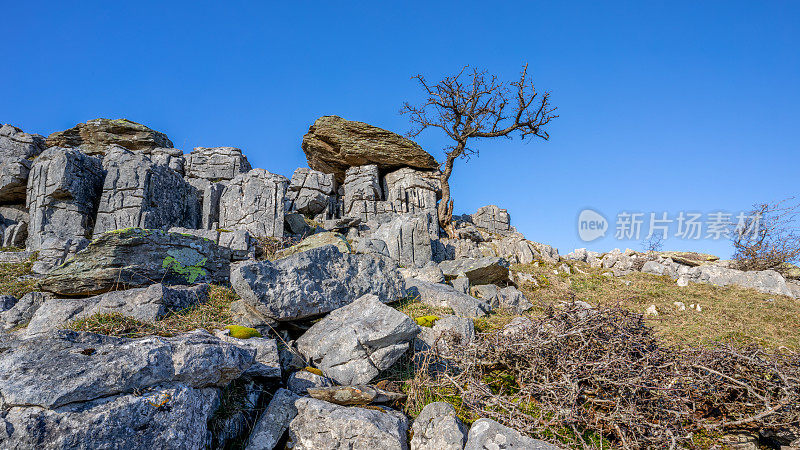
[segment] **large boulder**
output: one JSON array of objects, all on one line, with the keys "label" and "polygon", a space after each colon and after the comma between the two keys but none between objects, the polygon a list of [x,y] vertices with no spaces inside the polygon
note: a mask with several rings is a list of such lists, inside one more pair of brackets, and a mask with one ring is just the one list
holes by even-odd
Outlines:
[{"label": "large boulder", "polygon": [[199,282],[225,281],[229,273],[229,255],[212,241],[194,236],[163,231],[132,228],[105,233],[95,240],[71,259],[47,274],[39,283],[42,290],[66,296],[84,296],[98,294],[109,291],[148,286],[160,282],[167,284],[183,284]]},{"label": "large boulder", "polygon": [[3,449],[14,450],[35,449],[129,449],[200,450],[206,448],[208,429],[207,425],[219,405],[219,389],[211,388],[195,389],[180,383],[166,386],[157,386],[144,393],[132,393],[99,398],[86,402],[66,405],[55,409],[22,406],[9,408],[0,417],[0,441]]},{"label": "large boulder", "polygon": [[336,184],[332,174],[327,174],[306,168],[298,168],[292,176],[288,189],[286,197],[286,211],[296,211],[300,213],[315,216],[327,211],[334,212],[335,204]]},{"label": "large boulder", "polygon": [[231,285],[246,303],[261,306],[260,311],[277,320],[284,321],[295,320],[323,314],[351,303],[362,295],[373,294],[388,303],[404,296],[404,281],[393,262],[381,256],[358,254],[343,254],[334,245],[326,245],[273,261],[246,262],[236,265],[231,272]]},{"label": "large boulder", "polygon": [[782,295],[793,297],[793,293],[787,284],[786,280],[777,272],[772,270],[760,271],[743,271],[710,265],[702,265],[693,268],[687,271],[688,281],[694,282],[711,284],[720,286],[736,285],[741,287],[754,289],[760,292],[771,294]]},{"label": "large boulder", "polygon": [[165,134],[153,130],[145,126],[126,119],[106,119],[100,118],[77,124],[76,126],[67,130],[53,133],[46,139],[47,147],[60,147],[75,148],[80,147],[83,152],[90,155],[104,155],[108,146],[117,145],[132,151],[141,151],[148,152],[157,148],[172,148],[173,144]]},{"label": "large boulder", "polygon": [[289,425],[289,439],[291,448],[298,450],[335,450],[344,448],[355,449],[390,450],[406,450],[408,422],[406,417],[401,413],[387,408],[371,409],[341,406],[311,398],[300,398],[295,403],[297,415]]},{"label": "large boulder", "polygon": [[501,234],[506,234],[514,232],[513,228],[510,224],[510,215],[506,209],[502,209],[495,205],[488,205],[478,209],[476,213],[472,215],[472,221],[476,227],[487,231],[491,233]]},{"label": "large boulder", "polygon": [[495,421],[490,419],[482,418],[474,422],[469,431],[467,440],[464,450],[507,449],[548,450],[561,450],[561,448],[547,442],[528,437],[511,428],[502,425]]},{"label": "large boulder", "polygon": [[46,149],[45,139],[41,136],[36,134],[29,134],[24,132],[20,129],[9,124],[3,124],[0,128],[0,156],[3,160],[16,158],[31,159],[37,156]]},{"label": "large boulder", "polygon": [[[60,264],[64,258],[87,245],[94,225],[94,217],[102,189],[105,174],[100,160],[75,150],[59,148],[50,148],[39,156],[32,165],[27,187],[27,205],[30,215],[30,222],[28,228],[28,249],[33,250],[43,250],[40,259],[51,258],[48,262],[52,265]],[[60,249],[66,249],[66,254],[62,254],[58,254]],[[56,253],[51,257],[51,249]],[[53,241],[45,245],[48,239]]]},{"label": "large boulder", "polygon": [[155,164],[146,156],[140,153],[134,153],[116,145],[109,148],[103,161],[103,168],[107,171],[99,204],[94,232],[94,236],[98,236],[104,232],[133,227],[153,229],[167,229],[174,226],[197,228],[200,224],[200,193],[169,167]]},{"label": "large boulder", "polygon": [[240,149],[231,147],[216,147],[212,148],[196,147],[192,152],[185,156],[185,176],[191,178],[199,178],[212,181],[230,180],[242,173],[251,171],[251,165]]},{"label": "large boulder", "polygon": [[344,182],[345,172],[349,167],[376,164],[383,172],[405,167],[427,170],[437,169],[438,165],[434,157],[427,153],[416,143],[397,134],[362,122],[350,121],[337,116],[323,116],[316,120],[303,139],[302,146],[311,168],[326,173],[333,173],[338,182]]},{"label": "large boulder", "polygon": [[271,173],[263,169],[254,169],[248,172],[240,174],[229,181],[220,197],[219,226],[224,229],[241,229],[246,230],[254,237],[263,238],[267,237],[282,238],[284,230],[284,202],[288,181],[285,177]]},{"label": "large boulder", "polygon": [[412,427],[411,450],[463,450],[467,436],[467,429],[457,416],[454,407],[448,403],[442,402],[434,402],[425,406],[415,420]]},{"label": "large boulder", "polygon": [[409,348],[409,344],[420,331],[419,327],[410,317],[384,304],[374,295],[366,295],[354,302],[334,311],[307,330],[297,341],[297,349],[316,367],[322,370],[324,374],[339,383],[345,385],[368,383],[382,371],[394,364]]},{"label": "large boulder", "polygon": [[463,274],[467,277],[472,285],[493,284],[505,284],[509,282],[509,264],[505,259],[498,257],[485,257],[481,258],[462,258],[455,260],[444,261],[439,264],[446,278],[453,279]]},{"label": "large boulder", "polygon": [[442,308],[451,308],[456,316],[470,318],[486,316],[492,309],[491,305],[487,302],[476,298],[459,291],[449,285],[411,278],[406,280],[406,289],[409,296],[417,298],[424,303],[431,306]]},{"label": "large boulder", "polygon": [[0,390],[5,406],[36,406],[51,409],[78,402],[84,402],[110,396],[143,391],[147,388],[175,382],[198,388],[226,385],[238,377],[253,364],[256,352],[223,341],[205,332],[196,332],[171,338],[149,337],[138,339],[120,338],[96,334],[62,330],[27,340],[0,342]]},{"label": "large boulder", "polygon": [[33,315],[26,329],[26,335],[31,336],[58,329],[71,321],[88,317],[97,314],[110,314],[114,313],[143,322],[152,323],[166,316],[169,312],[184,309],[197,304],[206,302],[209,298],[208,285],[204,284],[193,286],[177,286],[169,287],[159,283],[145,288],[138,288],[121,291],[114,291],[87,298],[61,299],[52,299],[43,303]]}]

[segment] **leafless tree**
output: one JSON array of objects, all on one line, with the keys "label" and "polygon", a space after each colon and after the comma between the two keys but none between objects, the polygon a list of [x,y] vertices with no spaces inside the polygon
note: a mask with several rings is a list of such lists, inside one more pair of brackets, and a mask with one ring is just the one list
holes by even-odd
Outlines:
[{"label": "leafless tree", "polygon": [[782,272],[788,270],[787,263],[796,262],[800,256],[800,232],[798,228],[800,216],[800,204],[794,203],[794,197],[777,202],[758,204],[740,220],[733,224],[732,242],[735,250],[733,258],[738,268],[742,270],[763,270],[772,269]]},{"label": "leafless tree", "polygon": [[423,88],[427,97],[423,103],[416,106],[405,102],[400,114],[408,114],[412,125],[411,137],[416,137],[424,130],[430,127],[441,129],[454,142],[444,149],[445,157],[441,170],[442,199],[438,207],[439,224],[452,238],[455,233],[452,222],[453,204],[450,193],[449,181],[456,159],[478,155],[478,150],[471,145],[476,139],[520,136],[521,140],[531,136],[547,140],[550,136],[544,128],[558,115],[554,114],[556,108],[550,105],[550,92],[538,93],[529,75],[527,63],[523,67],[518,81],[504,82],[484,70],[471,69],[467,66],[454,76],[447,77],[435,84],[430,84],[421,74],[414,77]]}]

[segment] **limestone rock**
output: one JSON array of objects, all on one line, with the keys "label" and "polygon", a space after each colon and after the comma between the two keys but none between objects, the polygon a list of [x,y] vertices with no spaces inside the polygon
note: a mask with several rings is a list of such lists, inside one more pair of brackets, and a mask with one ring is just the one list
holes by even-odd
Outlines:
[{"label": "limestone rock", "polygon": [[163,231],[133,228],[103,234],[73,258],[50,272],[39,283],[40,289],[62,295],[92,295],[114,290],[148,286],[159,281],[166,284],[181,284],[227,280],[229,269],[229,257],[213,241],[193,236]]},{"label": "limestone rock", "polygon": [[7,311],[15,306],[18,300],[17,298],[11,295],[0,295],[0,313]]},{"label": "limestone rock", "polygon": [[427,170],[439,168],[435,158],[423,150],[418,144],[395,133],[361,122],[351,121],[335,116],[323,116],[316,120],[303,139],[302,146],[311,168],[326,173],[332,173],[338,182],[344,182],[345,171],[350,167],[376,164],[383,172],[404,167]]},{"label": "limestone rock", "polygon": [[280,260],[242,263],[235,266],[231,272],[231,283],[236,292],[249,304],[262,306],[265,313],[270,317],[280,321],[294,320],[323,314],[346,305],[366,294],[375,294],[384,302],[394,301],[404,296],[404,281],[392,262],[380,256],[356,254],[342,254],[333,244],[294,254]]},{"label": "limestone rock", "polygon": [[103,155],[108,147],[112,145],[118,145],[129,150],[148,152],[156,148],[172,148],[173,144],[165,134],[153,130],[145,126],[126,119],[117,119],[113,120],[100,118],[81,123],[67,130],[51,134],[46,141],[48,147],[58,147],[75,148],[80,147],[83,152],[90,155]]},{"label": "limestone rock", "polygon": [[311,398],[301,398],[296,401],[297,415],[289,425],[289,439],[293,449],[300,450],[335,450],[344,448],[357,449],[390,450],[406,450],[408,422],[402,413],[385,408],[380,411],[356,407],[346,407]]},{"label": "limestone rock", "polygon": [[171,233],[176,233],[195,236],[209,240],[215,243],[220,247],[230,251],[230,260],[237,261],[251,259],[255,251],[253,240],[248,232],[244,230],[237,230],[217,229],[213,230],[203,229],[192,229],[177,227],[173,227],[168,230]]},{"label": "limestone rock", "polygon": [[514,232],[513,228],[510,224],[510,216],[506,209],[502,209],[494,205],[488,205],[478,209],[476,213],[472,215],[472,220],[476,227],[483,229],[491,233],[504,234]]},{"label": "limestone rock", "polygon": [[43,137],[36,134],[29,134],[24,132],[20,129],[9,124],[5,124],[0,127],[0,156],[3,160],[16,158],[31,159],[37,156],[47,148]]},{"label": "limestone rock", "polygon": [[475,336],[474,324],[472,319],[451,315],[447,315],[437,319],[432,328],[421,327],[422,332],[417,339],[423,342],[424,346],[417,346],[418,349],[426,350],[435,347],[440,355],[450,355],[460,346],[466,346],[474,340]]},{"label": "limestone rock", "polygon": [[14,157],[4,157],[0,161],[0,203],[16,203],[25,201],[27,181],[31,166],[31,162],[27,159]]},{"label": "limestone rock", "polygon": [[441,196],[441,190],[440,173],[436,171],[420,171],[405,167],[385,175],[383,191],[387,202],[391,203],[393,211],[400,213],[416,213],[426,211],[435,211],[437,207],[437,201]]},{"label": "limestone rock", "polygon": [[142,322],[151,323],[166,316],[169,312],[184,309],[197,304],[204,303],[209,299],[208,284],[193,286],[177,286],[169,287],[159,283],[145,288],[139,288],[121,291],[114,291],[92,297],[72,299],[53,299],[46,301],[37,309],[26,328],[26,336],[32,336],[61,328],[69,322],[98,314],[107,314],[116,313]]},{"label": "limestone rock", "polygon": [[463,450],[467,437],[467,429],[457,416],[454,407],[448,403],[442,402],[434,402],[425,406],[415,420],[412,427],[411,450]]},{"label": "limestone rock", "polygon": [[558,446],[528,437],[515,430],[504,426],[493,420],[484,418],[475,421],[469,431],[467,441],[464,450],[507,449],[548,450],[562,450]]},{"label": "limestone rock", "polygon": [[435,262],[431,261],[421,268],[413,267],[406,267],[399,270],[405,279],[415,278],[434,283],[444,283],[445,281],[444,275],[442,271]]},{"label": "limestone rock", "polygon": [[408,350],[409,344],[420,331],[418,327],[410,317],[382,303],[373,295],[365,295],[352,303],[334,311],[307,330],[297,341],[297,349],[327,376],[342,384],[364,384],[369,382],[383,370],[387,369]]},{"label": "limestone rock", "polygon": [[305,168],[298,168],[293,174],[287,191],[286,200],[286,211],[295,211],[309,215],[317,215],[329,210],[332,214],[335,207],[336,184],[332,174],[328,174]]},{"label": "limestone rock", "polygon": [[145,155],[128,151],[118,146],[110,146],[102,163],[106,172],[94,230],[95,238],[104,232],[133,227],[152,229],[168,229],[176,226],[197,229],[200,225],[200,193],[178,174],[166,166],[155,164]]},{"label": "limestone rock", "polygon": [[244,372],[254,361],[255,351],[228,344],[204,332],[196,332],[172,338],[149,337],[138,339],[129,339],[64,330],[10,344],[10,348],[0,348],[0,391],[6,406],[38,406],[51,409],[77,402],[85,402],[108,396],[130,393],[172,382],[180,383],[193,387],[224,386]]},{"label": "limestone rock", "polygon": [[378,207],[382,197],[382,192],[379,177],[378,165],[371,165],[357,166],[348,168],[343,182],[342,215],[346,217],[356,218],[366,221],[374,218],[376,214],[383,211],[383,206]]},{"label": "limestone rock", "polygon": [[255,357],[252,365],[245,371],[243,375],[253,377],[281,379],[281,368],[278,349],[276,340],[262,337],[253,337],[246,339],[239,339],[224,335],[220,338],[226,342],[231,343],[239,347],[255,351]]},{"label": "limestone rock", "polygon": [[434,283],[414,278],[406,280],[406,288],[409,295],[413,297],[418,297],[422,302],[431,306],[438,307],[449,308],[453,310],[454,314],[460,317],[482,317],[489,313],[492,309],[489,303],[475,298],[471,296],[455,290],[453,287],[445,284]]},{"label": "limestone rock", "polygon": [[486,257],[482,258],[465,258],[449,261],[444,261],[439,264],[446,278],[451,279],[455,278],[463,274],[470,280],[470,284],[474,285],[489,284],[504,284],[510,281],[507,261],[502,258],[496,257]]},{"label": "limestone rock", "polygon": [[521,314],[534,306],[523,294],[523,293],[513,286],[508,286],[499,290],[499,304],[501,308],[506,308],[512,311],[516,314]]},{"label": "limestone rock", "polygon": [[[27,204],[30,214],[30,222],[28,228],[28,249],[33,250],[41,250],[47,248],[68,248],[69,254],[87,245],[94,225],[94,215],[103,185],[104,173],[100,160],[77,151],[59,148],[50,148],[39,156],[32,165],[27,188]],[[58,241],[47,246],[42,244],[49,238]],[[62,263],[63,259],[50,261],[53,265]]]},{"label": "limestone rock", "polygon": [[345,406],[365,405],[376,403],[387,403],[399,400],[405,398],[405,395],[401,393],[386,391],[373,385],[352,385],[350,386],[316,387],[307,389],[308,394],[313,398]]},{"label": "limestone rock", "polygon": [[426,218],[418,216],[404,214],[394,216],[391,220],[382,224],[372,233],[371,237],[385,241],[388,251],[392,259],[402,266],[420,267],[433,260],[433,253],[431,241],[431,235]]},{"label": "limestone rock", "polygon": [[191,178],[199,178],[213,181],[226,180],[230,180],[242,173],[251,171],[251,165],[240,149],[231,147],[216,147],[212,148],[196,147],[192,152],[185,156],[185,176]]},{"label": "limestone rock", "polygon": [[217,388],[196,389],[180,384],[168,386],[159,386],[143,394],[128,394],[99,398],[89,402],[67,405],[53,409],[46,409],[38,407],[12,407],[0,417],[0,440],[4,449],[14,450],[41,449],[129,449],[200,450],[206,448],[207,425],[219,403]]},{"label": "limestone rock", "polygon": [[291,374],[287,382],[287,388],[298,395],[307,395],[310,388],[314,388],[331,387],[335,385],[335,382],[329,378],[315,374],[306,370],[300,370]]},{"label": "limestone rock", "polygon": [[288,182],[285,177],[273,174],[263,169],[254,169],[248,172],[240,174],[233,178],[225,188],[220,198],[220,208],[219,227],[225,229],[240,229],[247,230],[253,237],[283,237],[284,223],[284,199]]},{"label": "limestone rock", "polygon": [[478,298],[483,300],[487,303],[492,306],[492,309],[499,307],[499,290],[497,286],[492,284],[484,285],[472,286],[470,289],[470,294]]},{"label": "limestone rock", "polygon": [[253,429],[249,437],[245,450],[270,450],[275,448],[283,435],[288,428],[290,423],[297,415],[297,410],[294,403],[301,397],[283,388],[277,390],[264,413],[260,416]]},{"label": "limestone rock", "polygon": [[338,233],[330,232],[323,232],[314,234],[304,239],[299,243],[285,249],[280,250],[276,252],[276,258],[284,258],[302,252],[327,245],[334,245],[342,253],[352,253],[352,249],[349,243],[345,237]]},{"label": "limestone rock", "polygon": [[33,316],[38,309],[51,295],[40,292],[32,292],[26,294],[15,303],[12,307],[0,313],[0,331],[5,331],[25,324],[30,321]]}]

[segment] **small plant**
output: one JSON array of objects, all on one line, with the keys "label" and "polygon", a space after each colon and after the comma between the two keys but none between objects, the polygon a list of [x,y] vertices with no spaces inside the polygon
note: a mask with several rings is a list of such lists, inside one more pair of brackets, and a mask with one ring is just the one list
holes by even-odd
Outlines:
[{"label": "small plant", "polygon": [[237,325],[231,325],[224,327],[230,331],[229,336],[239,339],[248,339],[254,337],[262,337],[261,333],[255,329]]},{"label": "small plant", "polygon": [[429,328],[434,326],[435,322],[440,318],[435,315],[427,315],[425,316],[421,316],[414,319],[416,323],[420,326],[427,327]]}]

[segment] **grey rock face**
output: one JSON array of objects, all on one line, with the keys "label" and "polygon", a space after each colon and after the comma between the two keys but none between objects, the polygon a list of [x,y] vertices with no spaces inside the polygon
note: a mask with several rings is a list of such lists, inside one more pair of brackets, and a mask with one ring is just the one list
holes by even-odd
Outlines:
[{"label": "grey rock face", "polygon": [[12,343],[0,353],[0,390],[6,406],[38,406],[51,409],[77,402],[84,402],[114,395],[131,393],[149,387],[174,382],[196,387],[224,386],[244,372],[254,361],[255,351],[226,343],[206,333],[197,332],[172,338],[148,337],[134,340],[73,331],[58,331],[43,336]]},{"label": "grey rock face", "polygon": [[206,184],[202,183],[202,199],[201,224],[203,229],[210,230],[216,227],[219,223],[220,205],[221,196],[224,191],[226,184],[222,182],[210,183]]},{"label": "grey rock face", "polygon": [[421,268],[411,267],[400,269],[401,273],[405,279],[411,278],[415,278],[434,283],[444,283],[445,279],[442,271],[435,262],[431,261]]},{"label": "grey rock face", "polygon": [[250,349],[255,351],[255,357],[253,363],[244,373],[244,376],[266,378],[281,378],[281,368],[278,349],[276,340],[260,337],[253,337],[246,339],[239,339],[228,336],[220,337],[226,342],[231,343],[245,349]]},{"label": "grey rock face", "polygon": [[344,385],[369,383],[379,372],[388,368],[408,350],[409,344],[421,330],[410,317],[382,303],[373,295],[366,295],[348,305],[334,311],[307,330],[297,341],[297,349],[327,376]]},{"label": "grey rock face", "polygon": [[[0,207],[0,245],[4,247],[14,247],[21,248],[25,247],[25,242],[27,238],[28,222],[29,219],[27,213],[20,213],[16,208],[10,207]],[[29,258],[25,257],[23,260]]]},{"label": "grey rock face", "polygon": [[251,171],[251,165],[240,149],[231,147],[217,147],[213,148],[197,147],[189,154],[185,156],[185,176],[192,178],[199,178],[216,181],[223,180],[230,180],[242,173]]},{"label": "grey rock face", "polygon": [[416,213],[426,211],[436,211],[437,201],[441,196],[441,185],[439,172],[429,171],[420,171],[405,167],[387,174],[384,179],[384,191],[386,201],[391,204],[394,211],[400,213]]},{"label": "grey rock face", "polygon": [[284,199],[288,182],[285,177],[273,174],[262,169],[254,169],[246,173],[239,174],[230,181],[222,193],[220,200],[220,211],[219,226],[224,229],[241,229],[246,230],[255,237],[274,237],[279,238],[283,236],[284,222]]},{"label": "grey rock face", "polygon": [[387,222],[380,225],[372,235],[373,238],[380,239],[386,242],[388,251],[392,259],[404,266],[420,267],[431,261],[433,256],[430,232],[426,218],[410,215],[397,215]]},{"label": "grey rock face", "polygon": [[294,393],[304,396],[308,394],[308,388],[314,388],[331,387],[335,385],[334,381],[329,378],[312,373],[306,370],[300,370],[291,374],[287,382],[287,388]]},{"label": "grey rock face", "polygon": [[165,134],[155,131],[145,126],[126,119],[109,120],[100,118],[81,123],[70,129],[52,134],[46,140],[47,147],[60,147],[75,148],[80,147],[83,152],[92,155],[103,155],[108,147],[112,145],[117,145],[132,151],[141,151],[147,153],[156,148],[172,148],[173,144]]},{"label": "grey rock face", "polygon": [[6,159],[18,158],[31,159],[39,155],[47,147],[42,136],[35,134],[29,134],[24,132],[20,129],[9,124],[5,124],[0,127],[0,157],[5,160]]},{"label": "grey rock face", "polygon": [[209,240],[215,243],[222,248],[230,251],[230,259],[234,261],[244,260],[252,258],[255,250],[253,240],[248,232],[244,230],[238,230],[216,229],[211,230],[207,229],[192,229],[177,227],[173,227],[168,230],[171,233],[176,233],[195,236]]},{"label": "grey rock face", "polygon": [[200,193],[169,167],[155,164],[146,156],[140,153],[134,153],[117,146],[113,146],[108,149],[102,164],[107,172],[105,177],[94,229],[94,237],[108,231],[133,227],[153,229],[166,229],[175,226],[197,229],[200,225]]},{"label": "grey rock face", "polygon": [[510,281],[507,261],[502,258],[496,257],[486,257],[482,258],[465,258],[449,261],[443,261],[439,265],[447,279],[455,278],[462,274],[469,278],[471,285],[492,284],[502,284]]},{"label": "grey rock face", "polygon": [[484,418],[475,421],[470,429],[464,450],[507,449],[544,450],[560,450],[560,447],[554,445],[543,441],[533,439],[523,435],[515,430],[504,426],[491,419]]},{"label": "grey rock face", "polygon": [[38,407],[12,407],[0,417],[0,441],[5,449],[13,450],[40,449],[120,449],[150,449],[199,450],[206,448],[207,424],[218,405],[218,390],[213,388],[197,389],[178,384],[157,387],[143,395],[130,394],[107,397],[84,403],[66,405],[51,410]]},{"label": "grey rock face", "polygon": [[133,228],[103,234],[73,258],[50,272],[39,281],[40,289],[62,295],[93,295],[115,290],[148,286],[159,281],[165,284],[191,284],[197,282],[221,281],[227,279],[229,271],[229,257],[212,241],[198,237],[159,230],[148,230]]},{"label": "grey rock face", "polygon": [[301,252],[273,262],[267,261],[240,263],[231,271],[231,285],[244,301],[252,305],[259,305],[268,316],[281,321],[294,320],[326,313],[350,303],[364,295],[372,293],[388,303],[404,296],[404,281],[392,262],[379,256],[355,254],[343,254],[334,246],[328,245]]},{"label": "grey rock face", "polygon": [[480,300],[456,290],[451,286],[412,278],[405,281],[408,295],[419,298],[422,302],[432,306],[438,307],[451,308],[456,316],[463,317],[483,317],[493,309],[488,302]]},{"label": "grey rock face", "polygon": [[0,330],[8,330],[25,324],[30,321],[33,316],[38,309],[50,296],[41,292],[32,292],[25,295],[21,298],[10,308],[0,313]]},{"label": "grey rock face", "polygon": [[299,243],[287,248],[280,250],[275,253],[275,258],[284,258],[302,252],[327,245],[333,245],[337,247],[341,253],[352,253],[351,246],[345,237],[338,233],[332,232],[320,232],[312,235],[304,239]]},{"label": "grey rock face", "polygon": [[358,449],[393,450],[404,450],[408,448],[406,435],[408,427],[407,418],[401,413],[385,408],[381,411],[356,407],[346,407],[311,398],[301,398],[296,401],[297,415],[289,426],[289,435],[292,448],[299,450],[332,450],[345,448]]},{"label": "grey rock face", "polygon": [[495,285],[480,285],[476,286],[472,286],[470,289],[470,293],[474,296],[478,298],[483,300],[491,305],[493,309],[499,307],[499,288]]},{"label": "grey rock face", "polygon": [[53,299],[45,302],[36,311],[26,329],[27,336],[31,336],[58,329],[71,321],[88,317],[95,314],[104,314],[117,313],[147,323],[152,323],[166,316],[169,312],[183,309],[208,300],[208,284],[193,286],[177,286],[169,287],[159,283],[145,288],[139,288],[121,291],[114,291],[92,297],[76,299]]},{"label": "grey rock face", "polygon": [[370,220],[379,212],[377,204],[381,201],[382,195],[377,164],[353,167],[347,169],[343,185],[344,194],[342,215],[346,217],[358,218],[364,221]]},{"label": "grey rock face", "polygon": [[7,311],[16,305],[18,299],[11,295],[0,295],[0,313]]},{"label": "grey rock face", "polygon": [[517,314],[521,314],[534,306],[533,304],[527,300],[523,293],[513,286],[508,286],[499,290],[499,303],[500,307],[509,309],[510,310]]},{"label": "grey rock face", "polygon": [[365,254],[370,254],[379,255],[390,259],[391,257],[386,242],[380,239],[366,238],[358,238],[355,242],[354,249],[356,253]]},{"label": "grey rock face", "polygon": [[514,231],[510,224],[510,215],[506,209],[502,209],[494,205],[488,205],[478,209],[476,213],[472,215],[472,220],[476,227],[486,230],[491,233],[506,234]]},{"label": "grey rock face", "polygon": [[412,430],[411,450],[463,450],[467,437],[467,429],[459,419],[453,406],[444,402],[434,402],[425,406],[413,423]]},{"label": "grey rock face", "polygon": [[344,182],[345,172],[349,167],[375,164],[383,171],[389,171],[403,167],[430,170],[439,168],[435,158],[423,150],[418,144],[395,133],[360,122],[346,120],[336,116],[324,116],[317,119],[303,138],[302,147],[307,157],[309,165],[312,169],[326,173],[332,173],[338,182]]},{"label": "grey rock face", "polygon": [[290,423],[297,415],[297,410],[294,403],[301,397],[281,387],[275,394],[269,404],[266,411],[260,416],[248,439],[246,450],[270,450],[275,448],[283,435],[288,428]]},{"label": "grey rock face", "polygon": [[298,168],[292,176],[288,189],[286,197],[286,211],[296,211],[303,214],[316,215],[320,214],[328,210],[332,213],[335,206],[336,183],[332,174],[327,174],[306,168]]},{"label": "grey rock face", "polygon": [[[181,150],[173,148],[155,148],[148,153],[150,159],[154,164],[168,167],[169,168],[182,176],[185,174],[185,159]],[[146,154],[148,152],[142,152]]]},{"label": "grey rock face", "polygon": [[11,203],[24,202],[26,194],[26,187],[31,165],[30,161],[23,158],[3,157],[0,160],[0,203]]},{"label": "grey rock face", "polygon": [[[100,160],[77,151],[58,148],[50,148],[39,156],[32,166],[27,187],[27,204],[30,214],[30,222],[28,228],[28,249],[39,250],[44,248],[43,244],[46,239],[53,238],[60,243],[61,248],[70,247],[69,251],[78,250],[86,245],[94,224],[94,217],[103,183],[104,173]],[[58,264],[64,260],[56,261],[52,264]]]}]

